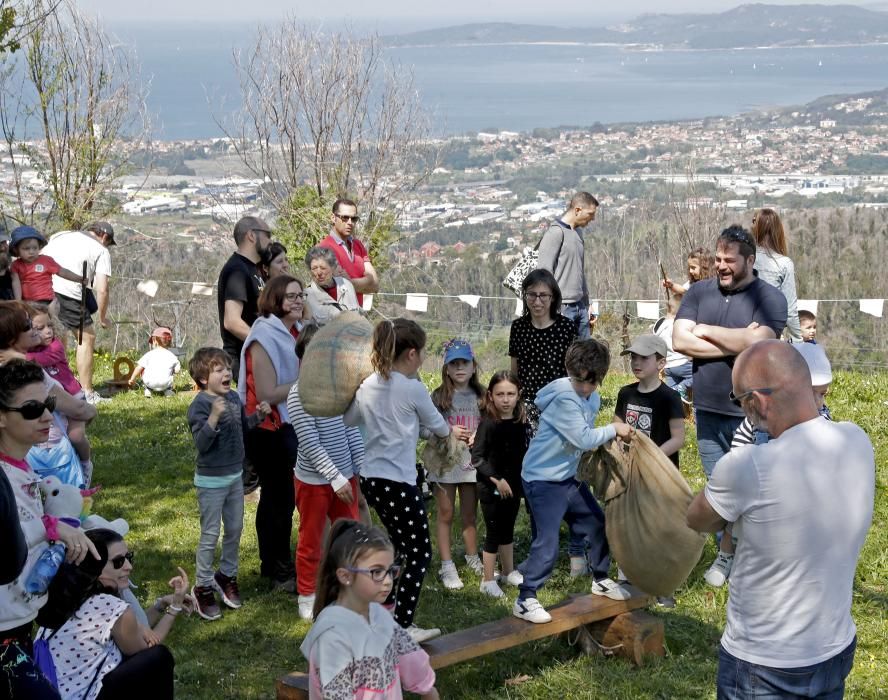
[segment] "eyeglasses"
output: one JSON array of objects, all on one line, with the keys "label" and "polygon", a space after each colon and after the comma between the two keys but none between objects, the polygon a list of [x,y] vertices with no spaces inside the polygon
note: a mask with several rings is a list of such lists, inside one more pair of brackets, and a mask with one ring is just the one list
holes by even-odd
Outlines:
[{"label": "eyeglasses", "polygon": [[387,576],[391,576],[393,582],[399,578],[402,568],[401,564],[394,564],[387,568],[381,567],[366,568],[350,567],[345,568],[352,573],[361,573],[369,576],[373,582],[378,583],[384,582]]},{"label": "eyeglasses", "polygon": [[125,561],[131,564],[133,563],[134,555],[134,551],[128,551],[126,554],[120,555],[109,560],[115,570],[121,569]]},{"label": "eyeglasses", "polygon": [[527,301],[539,301],[546,302],[550,301],[554,296],[550,293],[536,293],[528,292],[524,294]]},{"label": "eyeglasses", "polygon": [[340,220],[345,223],[351,222],[356,224],[360,222],[360,217],[357,215],[352,216],[335,213],[334,215]]},{"label": "eyeglasses", "polygon": [[730,400],[737,406],[741,406],[744,399],[757,392],[766,395],[771,395],[776,390],[772,388],[754,388],[742,393],[736,396],[732,390],[729,395]]},{"label": "eyeglasses", "polygon": [[305,297],[305,293],[287,293],[283,296],[286,300],[292,302],[306,298]]},{"label": "eyeglasses", "polygon": [[47,411],[51,413],[55,410],[56,404],[56,398],[53,396],[49,396],[42,402],[32,400],[28,401],[17,407],[4,405],[0,405],[3,410],[16,412],[21,414],[24,420],[37,420]]}]

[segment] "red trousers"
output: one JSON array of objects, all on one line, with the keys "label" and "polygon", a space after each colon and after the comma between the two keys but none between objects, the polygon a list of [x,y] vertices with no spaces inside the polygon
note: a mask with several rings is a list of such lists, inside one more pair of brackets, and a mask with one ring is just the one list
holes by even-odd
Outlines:
[{"label": "red trousers", "polygon": [[348,480],[353,496],[353,503],[347,504],[339,498],[329,484],[321,485],[308,484],[295,479],[295,492],[296,504],[299,514],[298,540],[296,552],[297,590],[299,595],[307,596],[315,592],[318,567],[322,556],[324,532],[328,519],[331,524],[342,518],[356,520],[358,516],[358,484],[356,476]]}]

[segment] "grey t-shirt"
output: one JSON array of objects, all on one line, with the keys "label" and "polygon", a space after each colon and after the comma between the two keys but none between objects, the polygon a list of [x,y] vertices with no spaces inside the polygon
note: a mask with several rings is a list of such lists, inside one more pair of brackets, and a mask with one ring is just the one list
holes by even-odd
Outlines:
[{"label": "grey t-shirt", "polygon": [[537,269],[545,269],[553,273],[559,286],[564,304],[577,303],[588,304],[589,297],[584,268],[584,246],[581,232],[568,226],[559,220],[552,223],[542,238],[538,251]]}]

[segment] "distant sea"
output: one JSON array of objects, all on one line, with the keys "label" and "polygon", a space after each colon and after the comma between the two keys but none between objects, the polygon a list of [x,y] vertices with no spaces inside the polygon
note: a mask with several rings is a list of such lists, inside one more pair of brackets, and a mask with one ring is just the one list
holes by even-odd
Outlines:
[{"label": "distant sea", "polygon": [[[609,46],[555,45],[475,45],[442,47],[408,47],[387,49],[389,59],[413,71],[417,88],[435,120],[436,132],[443,135],[496,128],[520,131],[549,126],[687,119],[734,114],[755,109],[801,104],[827,94],[863,92],[888,87],[888,45],[699,51],[645,51]],[[152,79],[148,105],[155,115],[155,136],[162,140],[207,138],[223,135],[212,116],[226,118],[240,98],[231,49],[248,45],[253,27],[197,26],[189,28],[113,27],[117,36],[137,49],[144,77]]]}]

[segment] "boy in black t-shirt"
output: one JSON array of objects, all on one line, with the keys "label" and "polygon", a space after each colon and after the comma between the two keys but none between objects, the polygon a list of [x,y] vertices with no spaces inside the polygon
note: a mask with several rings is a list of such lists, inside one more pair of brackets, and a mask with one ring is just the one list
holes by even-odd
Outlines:
[{"label": "boy in black t-shirt", "polygon": [[631,370],[639,382],[621,387],[617,398],[614,423],[625,423],[646,434],[658,445],[678,468],[679,462],[679,452],[684,443],[685,436],[683,407],[679,394],[660,381],[659,374],[665,366],[668,349],[664,340],[657,335],[639,335],[622,355],[631,354]]}]

